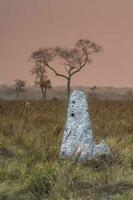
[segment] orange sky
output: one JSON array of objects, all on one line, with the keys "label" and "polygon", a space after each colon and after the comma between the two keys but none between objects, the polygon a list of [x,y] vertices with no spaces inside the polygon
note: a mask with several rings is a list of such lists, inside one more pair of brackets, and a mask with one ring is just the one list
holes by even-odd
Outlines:
[{"label": "orange sky", "polygon": [[[93,40],[103,47],[104,52],[93,57],[93,63],[86,68],[79,74],[75,76],[72,82],[73,85],[86,85],[109,86],[115,86],[120,87],[125,86],[129,86],[133,87],[133,28],[133,0],[0,0],[0,83],[11,83],[16,79],[22,79],[27,80],[28,83],[32,83],[33,79],[29,72],[33,65],[28,60],[31,52],[38,49],[39,47],[60,45],[63,46],[71,46],[77,39],[82,38]],[[56,77],[51,71],[49,75],[52,80],[53,85],[65,85],[65,80],[59,77]]]}]

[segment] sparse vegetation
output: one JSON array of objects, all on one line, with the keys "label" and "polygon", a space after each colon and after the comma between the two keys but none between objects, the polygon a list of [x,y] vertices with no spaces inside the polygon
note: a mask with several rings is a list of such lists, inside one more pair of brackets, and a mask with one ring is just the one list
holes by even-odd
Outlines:
[{"label": "sparse vegetation", "polygon": [[133,158],[132,154],[133,150],[133,117],[132,113],[133,109],[133,101],[116,102],[114,101],[90,101],[89,106],[95,138],[98,143],[102,139],[106,139],[112,151],[112,155],[108,157],[102,157],[98,160],[89,162],[82,165],[77,165],[71,161],[63,161],[59,159],[59,150],[61,142],[64,125],[67,106],[66,101],[54,100],[49,101],[29,101],[27,107],[27,102],[23,101],[0,101],[0,200],[42,200],[46,199],[51,200],[103,200],[107,199],[112,200],[133,200]]}]

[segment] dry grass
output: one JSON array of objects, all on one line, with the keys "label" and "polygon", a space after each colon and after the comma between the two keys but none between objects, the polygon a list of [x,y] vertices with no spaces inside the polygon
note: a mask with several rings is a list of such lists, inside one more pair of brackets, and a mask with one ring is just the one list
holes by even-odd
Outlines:
[{"label": "dry grass", "polygon": [[95,138],[98,143],[101,139],[105,139],[110,146],[111,147],[112,155],[108,157],[102,157],[97,161],[93,161],[86,163],[83,165],[76,165],[72,162],[59,160],[59,150],[61,142],[65,119],[67,104],[62,101],[55,100],[51,101],[32,101],[28,104],[24,101],[1,101],[0,104],[0,200],[42,200],[46,199],[55,200],[131,200],[133,199],[133,158],[132,154],[133,150],[133,102],[91,101],[89,104]]}]

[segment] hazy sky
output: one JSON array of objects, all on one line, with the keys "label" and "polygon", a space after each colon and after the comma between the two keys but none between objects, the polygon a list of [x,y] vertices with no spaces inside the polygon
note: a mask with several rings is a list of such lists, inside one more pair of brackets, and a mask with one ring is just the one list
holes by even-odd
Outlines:
[{"label": "hazy sky", "polygon": [[[70,47],[74,42],[80,38],[86,38],[94,41],[103,47],[104,52],[93,56],[93,63],[86,68],[79,74],[75,76],[72,82],[73,85],[87,85],[110,86],[116,86],[120,87],[125,86],[133,86],[133,0],[0,0],[0,83],[11,83],[16,79],[25,79],[27,82],[32,83],[32,78],[29,71],[31,70],[32,65],[28,60],[32,51],[37,50],[39,47],[61,45]],[[65,85],[65,80],[59,77],[56,77],[51,71],[49,75],[52,80],[53,85]]]}]

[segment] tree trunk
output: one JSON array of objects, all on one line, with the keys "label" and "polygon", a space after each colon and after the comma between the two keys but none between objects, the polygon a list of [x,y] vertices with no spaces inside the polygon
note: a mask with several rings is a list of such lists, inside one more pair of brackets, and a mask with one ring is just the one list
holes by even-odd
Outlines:
[{"label": "tree trunk", "polygon": [[45,91],[43,87],[41,87],[42,97],[44,101],[46,98],[46,88]]},{"label": "tree trunk", "polygon": [[47,98],[47,88],[45,87],[44,91],[45,99]]},{"label": "tree trunk", "polygon": [[16,97],[18,101],[19,96],[19,92],[16,88]]},{"label": "tree trunk", "polygon": [[71,78],[68,78],[67,81],[67,99],[69,102],[70,94],[70,88],[71,82]]}]

